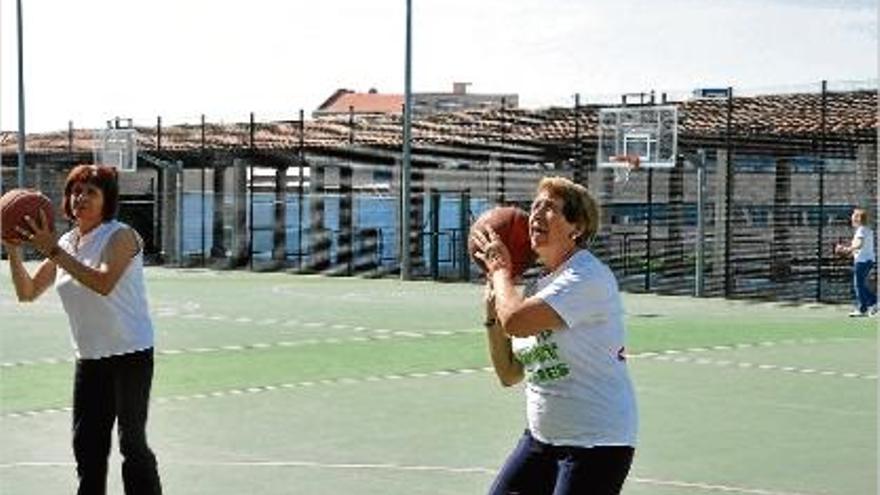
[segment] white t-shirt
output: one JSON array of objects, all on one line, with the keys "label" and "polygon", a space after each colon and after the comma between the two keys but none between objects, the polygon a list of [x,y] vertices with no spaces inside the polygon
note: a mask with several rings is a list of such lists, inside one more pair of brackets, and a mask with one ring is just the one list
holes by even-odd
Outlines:
[{"label": "white t-shirt", "polygon": [[859,226],[854,233],[854,239],[861,238],[862,243],[860,248],[854,251],[853,254],[854,263],[869,261],[875,261],[874,237],[874,233],[869,227],[863,226]]},{"label": "white t-shirt", "polygon": [[[65,270],[58,266],[55,285],[69,319],[72,341],[77,357],[81,359],[95,359],[139,351],[152,347],[154,332],[149,312],[143,275],[143,263],[142,252],[138,252],[132,259],[113,289],[107,296],[103,296],[78,282]],[[104,249],[115,232],[128,226],[115,220],[103,223],[81,238],[79,249],[75,246],[76,230],[69,231],[60,238],[59,246],[87,266],[96,268],[100,265]]]},{"label": "white t-shirt", "polygon": [[554,445],[587,447],[604,446],[635,446],[637,431],[637,410],[634,390],[625,361],[623,309],[616,279],[610,269],[585,249],[576,253],[553,273],[547,275],[537,281],[534,295],[552,307],[566,323],[566,328],[554,331],[548,330],[529,338],[513,338],[512,345],[517,360],[523,364],[526,376],[527,419],[531,434],[540,441]]}]

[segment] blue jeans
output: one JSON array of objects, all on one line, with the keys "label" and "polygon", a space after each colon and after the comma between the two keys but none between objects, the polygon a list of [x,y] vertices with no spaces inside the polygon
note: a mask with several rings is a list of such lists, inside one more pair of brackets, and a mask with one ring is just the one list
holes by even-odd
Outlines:
[{"label": "blue jeans", "polygon": [[625,446],[614,446],[589,448],[554,446],[537,441],[527,429],[497,476],[489,492],[490,495],[618,495],[630,468],[634,454],[634,448]]},{"label": "blue jeans", "polygon": [[855,262],[853,273],[853,284],[857,306],[860,312],[865,312],[873,306],[877,304],[877,296],[871,289],[867,283],[869,274],[873,266],[874,261]]}]

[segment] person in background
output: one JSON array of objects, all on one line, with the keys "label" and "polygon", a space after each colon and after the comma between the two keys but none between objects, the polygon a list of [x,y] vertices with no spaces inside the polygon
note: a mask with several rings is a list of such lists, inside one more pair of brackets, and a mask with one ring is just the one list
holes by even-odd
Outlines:
[{"label": "person in background", "polygon": [[867,224],[869,219],[867,210],[860,208],[855,208],[851,216],[851,224],[855,230],[853,237],[849,245],[839,243],[835,248],[835,253],[842,256],[849,256],[853,258],[853,288],[856,308],[849,314],[851,318],[878,314],[877,301],[877,296],[871,289],[868,283],[868,276],[876,261],[876,255],[874,241],[874,233]]},{"label": "person in background", "polygon": [[155,455],[147,444],[146,431],[149,398],[153,374],[154,328],[149,314],[143,271],[143,241],[136,231],[116,219],[119,190],[115,168],[95,165],[78,165],[69,172],[64,187],[63,212],[75,226],[58,240],[42,212],[39,219],[25,217],[29,227],[16,227],[19,235],[45,257],[32,276],[23,264],[22,241],[5,241],[13,283],[19,302],[35,301],[53,282],[68,317],[76,359],[73,399],[73,446],[79,483],[78,495],[101,495],[106,493],[106,482],[113,424],[117,423],[124,489],[127,495],[156,495],[162,492]]}]

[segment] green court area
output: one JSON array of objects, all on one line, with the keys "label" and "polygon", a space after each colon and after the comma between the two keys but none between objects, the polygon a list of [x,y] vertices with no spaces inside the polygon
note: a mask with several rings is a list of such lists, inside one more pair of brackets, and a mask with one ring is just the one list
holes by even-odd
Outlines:
[{"label": "green court area", "polygon": [[[480,312],[482,287],[475,285],[152,268],[147,271],[158,349],[149,435],[159,459],[166,494],[484,494],[524,427],[522,387],[501,388],[488,367]],[[877,493],[877,318],[847,319],[848,307],[625,294],[630,361],[640,407],[640,443],[625,494],[859,495]],[[0,270],[0,487],[2,494],[54,494],[75,492],[75,475],[70,444],[70,400],[73,368],[66,319],[54,292],[31,304],[16,304],[5,262]],[[121,493],[118,452],[113,452],[109,493]]]}]

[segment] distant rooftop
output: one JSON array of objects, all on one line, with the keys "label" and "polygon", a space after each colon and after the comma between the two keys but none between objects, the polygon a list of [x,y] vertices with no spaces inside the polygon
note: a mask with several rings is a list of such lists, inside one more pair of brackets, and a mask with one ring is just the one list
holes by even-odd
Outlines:
[{"label": "distant rooftop", "polygon": [[[518,94],[468,93],[468,87],[472,83],[462,82],[454,82],[452,92],[413,92],[413,110],[415,114],[424,116],[439,113],[468,110],[487,110],[497,108],[518,108]],[[356,117],[382,115],[401,115],[404,103],[404,94],[384,94],[372,87],[366,94],[348,89],[338,89],[313,112],[313,118],[322,118],[352,115]]]},{"label": "distant rooftop", "polygon": [[[814,93],[734,97],[731,106],[731,132],[743,139],[797,139],[817,142],[821,138],[876,142],[878,125],[878,91],[847,91],[826,94],[824,113],[822,94]],[[415,146],[448,146],[473,148],[494,147],[501,142],[511,145],[539,146],[572,141],[577,131],[583,140],[596,140],[599,106],[583,106],[576,111],[572,108],[474,110],[435,114],[414,119],[412,136]],[[305,122],[302,137],[298,122],[257,122],[254,136],[255,146],[262,149],[298,148],[301,139],[305,149],[343,148],[349,146],[349,138],[355,146],[395,149],[401,147],[401,114],[378,114],[357,119],[351,127],[346,119],[318,119]],[[728,99],[698,99],[672,103],[679,108],[678,134],[680,140],[690,139],[720,142],[727,131]],[[28,135],[27,151],[40,153],[91,152],[93,145],[93,131],[76,129],[71,136],[65,131]],[[231,149],[247,146],[249,138],[248,123],[234,124],[207,124],[206,129],[206,146],[215,149]],[[198,150],[200,146],[200,127],[196,125],[162,127],[162,148],[168,150]],[[138,127],[138,143],[142,150],[154,150],[157,145],[156,127]],[[2,132],[0,136],[0,150],[5,154],[16,153],[16,132]]]},{"label": "distant rooftop", "polygon": [[373,89],[365,93],[359,93],[346,89],[339,89],[313,112],[314,117],[326,115],[348,114],[352,112],[359,115],[368,114],[401,114],[404,101],[404,95],[398,94],[382,94]]}]

